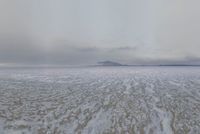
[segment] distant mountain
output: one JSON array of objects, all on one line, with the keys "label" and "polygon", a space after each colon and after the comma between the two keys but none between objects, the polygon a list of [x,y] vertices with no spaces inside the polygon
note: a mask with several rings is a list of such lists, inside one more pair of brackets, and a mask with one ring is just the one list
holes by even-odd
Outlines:
[{"label": "distant mountain", "polygon": [[101,61],[103,62],[98,62],[99,65],[104,66],[127,66],[116,62],[110,61]]}]

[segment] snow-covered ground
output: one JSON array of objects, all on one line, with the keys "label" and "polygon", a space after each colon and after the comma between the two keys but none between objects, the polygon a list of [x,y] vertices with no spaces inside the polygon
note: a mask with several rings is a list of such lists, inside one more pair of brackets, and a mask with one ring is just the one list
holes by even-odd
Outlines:
[{"label": "snow-covered ground", "polygon": [[0,69],[0,134],[80,134],[174,134],[200,134],[200,67],[100,67],[91,67],[89,68],[75,68],[27,69]]}]

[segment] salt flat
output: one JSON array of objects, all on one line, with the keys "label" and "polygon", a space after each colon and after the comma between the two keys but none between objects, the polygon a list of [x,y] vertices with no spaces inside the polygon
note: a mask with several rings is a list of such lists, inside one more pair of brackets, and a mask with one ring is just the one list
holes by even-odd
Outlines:
[{"label": "salt flat", "polygon": [[200,67],[89,67],[87,68],[36,68],[22,69],[18,68],[0,69],[0,133],[3,134],[89,134],[200,134]]}]

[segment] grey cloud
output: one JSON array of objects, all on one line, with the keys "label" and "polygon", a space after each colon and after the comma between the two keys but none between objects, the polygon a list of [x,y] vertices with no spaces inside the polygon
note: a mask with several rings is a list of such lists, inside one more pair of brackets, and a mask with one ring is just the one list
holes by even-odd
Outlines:
[{"label": "grey cloud", "polygon": [[112,48],[111,51],[126,51],[124,52],[129,51],[135,51],[139,48],[137,46],[133,47],[127,46],[121,46],[123,47]]},{"label": "grey cloud", "polygon": [[25,37],[19,37],[6,38],[0,38],[0,62],[31,64],[95,64],[99,61],[110,60],[118,61],[124,64],[141,65],[176,65],[180,64],[185,65],[195,65],[200,64],[200,58],[196,55],[191,56],[186,56],[181,58],[165,59],[158,57],[156,59],[148,58],[138,58],[137,55],[134,57],[125,57],[130,53],[134,53],[138,51],[139,47],[132,47],[128,46],[120,47],[106,48],[100,47],[82,46],[78,46],[70,41],[65,40],[61,41],[54,41],[51,43],[57,43],[52,45],[52,48],[47,50],[40,48],[38,42],[34,42],[31,38]]},{"label": "grey cloud", "polygon": [[76,49],[79,50],[81,52],[98,52],[100,50],[98,48],[94,47],[85,47],[84,48],[80,48]]},{"label": "grey cloud", "polygon": [[160,58],[159,60],[159,58],[155,59],[151,59],[147,58],[145,59],[143,58],[144,59],[139,58],[141,59],[137,58],[132,60],[131,64],[134,65],[200,65],[200,56],[199,58],[197,57],[185,57],[181,58],[175,58],[170,60],[168,59],[164,59]]},{"label": "grey cloud", "polygon": [[31,39],[24,37],[12,37],[8,36],[10,37],[2,38],[0,40],[0,62],[9,62],[17,63],[15,62],[24,63],[22,62],[30,63],[37,62],[40,60],[44,60],[44,54],[40,47],[37,46]]},{"label": "grey cloud", "polygon": [[119,50],[136,50],[138,48],[136,47],[132,47],[124,46],[126,47],[122,47],[116,48]]},{"label": "grey cloud", "polygon": [[99,61],[110,60],[118,61],[127,64],[171,64],[199,64],[200,50],[200,43],[199,39],[200,31],[200,26],[199,1],[177,0],[154,0],[150,1],[144,0],[129,0],[125,1],[117,0],[97,0],[93,1],[89,0],[80,1],[70,0],[22,0],[18,1],[6,0],[0,0],[0,62],[30,63],[78,64],[92,64]]}]

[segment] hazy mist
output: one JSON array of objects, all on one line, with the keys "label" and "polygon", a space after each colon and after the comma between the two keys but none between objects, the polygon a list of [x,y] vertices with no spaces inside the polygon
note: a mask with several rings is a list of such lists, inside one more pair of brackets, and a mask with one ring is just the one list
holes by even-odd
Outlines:
[{"label": "hazy mist", "polygon": [[0,63],[5,64],[9,63],[26,64],[62,64],[71,65],[94,64],[99,61],[107,60],[111,60],[127,64],[200,64],[200,42],[199,38],[200,32],[200,8],[199,10],[200,1],[194,0],[117,0],[42,0],[0,0]]}]

